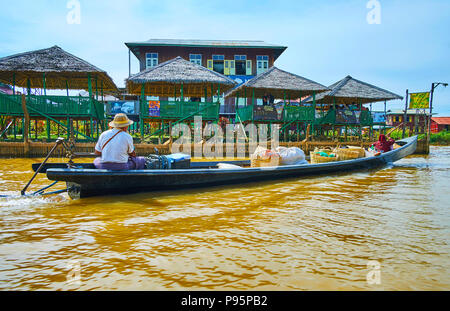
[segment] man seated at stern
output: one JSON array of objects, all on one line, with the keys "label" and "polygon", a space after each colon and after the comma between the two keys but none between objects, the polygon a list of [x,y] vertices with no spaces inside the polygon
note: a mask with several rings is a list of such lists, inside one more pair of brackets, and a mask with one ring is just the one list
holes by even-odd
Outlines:
[{"label": "man seated at stern", "polygon": [[128,170],[141,169],[145,168],[145,157],[136,157],[132,136],[127,132],[128,128],[133,122],[123,113],[119,113],[115,115],[114,120],[109,123],[110,129],[101,134],[95,148],[95,154],[101,157],[99,157],[94,160],[94,164],[97,169],[120,170]]}]

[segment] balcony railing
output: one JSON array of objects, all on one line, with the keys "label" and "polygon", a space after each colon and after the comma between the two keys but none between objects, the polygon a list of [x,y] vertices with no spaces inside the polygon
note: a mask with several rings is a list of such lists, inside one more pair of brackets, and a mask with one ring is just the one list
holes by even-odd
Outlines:
[{"label": "balcony railing", "polygon": [[365,126],[369,126],[373,125],[373,119],[370,111],[366,110],[362,110],[360,116],[360,125]]},{"label": "balcony railing", "polygon": [[237,118],[236,119],[241,122],[250,121],[252,121],[253,117],[253,107],[252,105],[236,109]]},{"label": "balcony railing", "polygon": [[[44,96],[34,95],[25,96],[27,105],[34,110],[29,112],[31,116],[37,116],[40,114],[33,111],[35,110],[52,117],[91,117],[103,120],[104,118],[104,104],[92,98],[92,106],[89,97],[71,96],[58,96],[48,95]],[[21,95],[14,95],[0,94],[0,114],[16,116],[23,116],[23,111],[21,101]]]},{"label": "balcony railing", "polygon": [[[157,112],[149,107],[148,103],[145,103],[142,112],[141,116],[148,118],[175,119],[180,119],[188,117],[193,119],[195,115],[196,116],[201,116],[203,120],[217,120],[219,117],[219,102],[201,102],[179,101],[160,101],[159,114],[157,116]],[[150,114],[151,109],[152,111]]]},{"label": "balcony railing", "polygon": [[315,117],[314,111],[314,107],[308,107],[290,106],[286,106],[284,107],[283,116],[283,121],[314,121]]},{"label": "balcony railing", "polygon": [[334,109],[330,109],[322,116],[318,118],[316,118],[315,123],[316,124],[336,124],[336,112]]}]

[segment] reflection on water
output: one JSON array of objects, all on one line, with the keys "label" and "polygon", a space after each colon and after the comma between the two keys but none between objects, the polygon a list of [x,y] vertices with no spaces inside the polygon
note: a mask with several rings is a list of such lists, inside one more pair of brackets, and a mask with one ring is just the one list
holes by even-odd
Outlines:
[{"label": "reflection on water", "polygon": [[[323,290],[362,289],[411,290],[450,289],[450,217],[448,211],[450,172],[450,147],[434,147],[429,157],[412,156],[381,170],[253,184],[249,185],[178,192],[166,192],[70,200],[65,194],[46,198],[24,198],[0,199],[0,289],[120,289],[124,290],[199,289]],[[30,159],[0,159],[0,194],[17,194],[32,174]],[[366,280],[368,260],[377,260],[381,266],[381,284],[369,285]],[[49,184],[45,177],[39,177],[30,190]]]}]

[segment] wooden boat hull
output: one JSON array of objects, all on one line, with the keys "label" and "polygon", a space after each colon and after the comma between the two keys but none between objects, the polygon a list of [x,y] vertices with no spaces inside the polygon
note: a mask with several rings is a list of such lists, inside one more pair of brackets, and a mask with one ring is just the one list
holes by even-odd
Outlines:
[{"label": "wooden boat hull", "polygon": [[176,190],[189,188],[236,184],[259,181],[280,179],[294,177],[315,175],[346,171],[363,170],[380,167],[398,160],[414,153],[417,145],[417,135],[401,141],[404,145],[397,149],[377,156],[352,160],[326,163],[284,166],[265,168],[218,169],[210,168],[199,168],[164,170],[143,170],[115,171],[92,169],[72,169],[52,168],[46,169],[47,177],[51,180],[63,181],[67,182],[70,198],[79,198],[102,195],[121,194],[166,190]]}]

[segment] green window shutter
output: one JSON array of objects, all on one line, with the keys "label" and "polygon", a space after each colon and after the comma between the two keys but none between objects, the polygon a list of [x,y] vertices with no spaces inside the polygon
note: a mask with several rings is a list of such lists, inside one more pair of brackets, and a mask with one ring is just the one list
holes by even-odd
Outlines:
[{"label": "green window shutter", "polygon": [[213,70],[213,60],[212,59],[208,59],[207,62],[207,68],[211,70]]},{"label": "green window shutter", "polygon": [[252,75],[252,62],[251,60],[247,60],[246,63],[246,75]]},{"label": "green window shutter", "polygon": [[230,62],[229,60],[225,60],[224,63],[224,75],[229,75],[230,73]]},{"label": "green window shutter", "polygon": [[236,74],[235,65],[235,60],[230,60],[230,75],[234,75]]},{"label": "green window shutter", "polygon": [[257,59],[256,68],[257,66],[256,70],[256,74],[258,75],[263,72],[262,65],[262,61],[258,60]]}]

